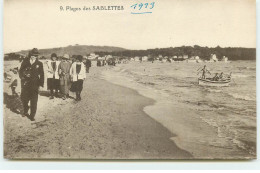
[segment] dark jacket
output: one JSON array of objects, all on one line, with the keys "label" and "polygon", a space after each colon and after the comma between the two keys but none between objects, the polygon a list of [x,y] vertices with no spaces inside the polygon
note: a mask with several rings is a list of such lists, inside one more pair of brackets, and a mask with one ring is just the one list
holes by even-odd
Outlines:
[{"label": "dark jacket", "polygon": [[85,63],[86,67],[91,67],[91,62],[88,58]]},{"label": "dark jacket", "polygon": [[38,89],[40,85],[41,86],[43,87],[44,85],[44,73],[42,61],[41,63],[37,58],[36,61],[32,64],[30,64],[30,57],[29,59],[28,57],[24,59],[21,65],[19,72],[19,76],[21,79],[21,83],[23,88],[24,87],[32,89]]}]

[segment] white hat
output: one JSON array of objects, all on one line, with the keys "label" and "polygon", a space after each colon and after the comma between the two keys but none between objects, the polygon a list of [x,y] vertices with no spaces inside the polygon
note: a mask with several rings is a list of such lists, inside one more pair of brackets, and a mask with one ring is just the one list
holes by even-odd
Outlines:
[{"label": "white hat", "polygon": [[63,57],[63,58],[68,59],[70,58],[68,54],[64,54]]}]

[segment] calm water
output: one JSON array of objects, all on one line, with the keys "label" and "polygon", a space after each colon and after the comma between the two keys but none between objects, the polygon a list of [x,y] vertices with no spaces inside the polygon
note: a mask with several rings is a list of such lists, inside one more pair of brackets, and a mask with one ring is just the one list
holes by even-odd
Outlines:
[{"label": "calm water", "polygon": [[[250,155],[256,155],[256,61],[235,61],[230,63],[206,63],[206,64],[208,68],[212,73],[223,72],[227,74],[232,73],[232,82],[229,87],[211,87],[199,86],[197,82],[197,70],[205,64],[205,63],[187,63],[182,62],[178,63],[166,63],[154,62],[156,63],[145,62],[141,63],[137,62],[131,62],[128,64],[120,64],[116,67],[108,69],[104,73],[104,78],[119,84],[135,89],[141,89],[159,92],[164,99],[173,103],[177,103],[183,105],[190,110],[190,114],[193,114],[197,116],[204,122],[217,128],[218,137],[225,140],[213,143],[208,142],[208,145],[213,145],[217,147],[231,148],[235,146],[245,151]],[[156,92],[150,92],[151,95]],[[151,97],[156,100],[157,97]]]}]

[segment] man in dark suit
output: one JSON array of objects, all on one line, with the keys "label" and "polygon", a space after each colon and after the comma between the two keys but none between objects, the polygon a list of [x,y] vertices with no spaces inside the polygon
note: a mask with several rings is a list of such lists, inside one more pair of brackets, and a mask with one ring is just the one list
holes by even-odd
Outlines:
[{"label": "man in dark suit", "polygon": [[[28,57],[24,59],[21,65],[19,72],[19,76],[21,79],[21,99],[23,104],[24,112],[23,117],[26,116],[32,121],[34,121],[35,114],[36,114],[38,98],[38,92],[44,85],[44,73],[42,61],[41,63],[38,59],[38,57],[39,53],[37,48],[33,48],[29,53]],[[30,116],[28,113],[29,108],[28,104],[30,100]]]}]

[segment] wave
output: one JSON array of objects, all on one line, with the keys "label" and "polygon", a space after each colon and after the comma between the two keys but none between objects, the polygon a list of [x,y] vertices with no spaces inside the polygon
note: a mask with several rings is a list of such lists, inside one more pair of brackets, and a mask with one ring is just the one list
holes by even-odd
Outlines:
[{"label": "wave", "polygon": [[207,88],[206,90],[210,92],[219,93],[223,91],[219,89],[215,89]]},{"label": "wave", "polygon": [[232,74],[232,77],[235,78],[243,78],[250,77],[250,76],[242,74]]},{"label": "wave", "polygon": [[238,67],[239,70],[256,70],[256,67]]},{"label": "wave", "polygon": [[257,99],[252,97],[252,96],[243,95],[236,93],[229,93],[228,95],[232,96],[233,98],[243,100],[250,101],[254,101]]},{"label": "wave", "polygon": [[[189,109],[194,110],[191,112],[187,111],[186,113],[190,113],[190,116],[196,117],[198,116],[201,120],[209,125],[218,128],[217,137],[213,137],[208,139],[208,145],[209,149],[211,149],[211,145],[216,147],[228,148],[231,147],[232,149],[232,144],[230,144],[230,140],[234,139],[233,143],[243,150],[250,151],[252,150],[252,154],[254,154],[254,148],[249,150],[249,147],[239,140],[237,138],[232,132],[237,129],[226,129],[225,123],[226,118],[222,120],[221,115],[216,116],[216,112],[225,112],[225,117],[226,117],[226,110],[230,110],[230,108],[225,107],[225,105],[208,101],[200,100],[202,101],[193,101],[189,99],[184,101],[178,100],[179,99],[174,100],[170,99],[173,95],[167,90],[155,89],[154,85],[162,85],[166,82],[176,82],[175,87],[190,87],[183,79],[179,79],[174,77],[168,76],[155,75],[154,77],[156,81],[152,81],[142,80],[147,78],[142,77],[140,78],[138,74],[134,74],[126,70],[120,71],[109,71],[102,71],[102,77],[108,81],[117,84],[136,90],[140,94],[146,97],[154,99],[156,101],[154,105],[148,106],[143,109],[146,113],[174,133],[176,130],[172,131],[172,122],[167,121],[174,114],[178,119],[178,111],[173,113],[174,109],[170,108],[173,105],[177,106],[186,110],[187,104]],[[195,151],[193,147],[189,147],[190,143],[185,143],[185,140],[178,143],[175,138],[176,144],[179,144],[179,147],[188,151],[193,152],[196,157],[203,157],[202,153]],[[256,100],[250,97],[234,93],[236,94],[230,94],[232,97],[245,100]],[[220,93],[223,91],[221,89],[213,88],[206,88],[206,91],[216,93]],[[192,128],[190,129],[188,125],[186,129],[191,131],[188,133],[192,133]],[[177,134],[181,136],[186,135],[178,131]],[[163,113],[163,116],[158,116],[156,115]],[[190,142],[188,137],[186,142]],[[164,81],[163,83],[157,82],[159,81]],[[179,91],[182,91],[187,89],[182,89]],[[222,151],[221,149],[216,151]],[[137,81],[136,77],[139,78]]]}]

